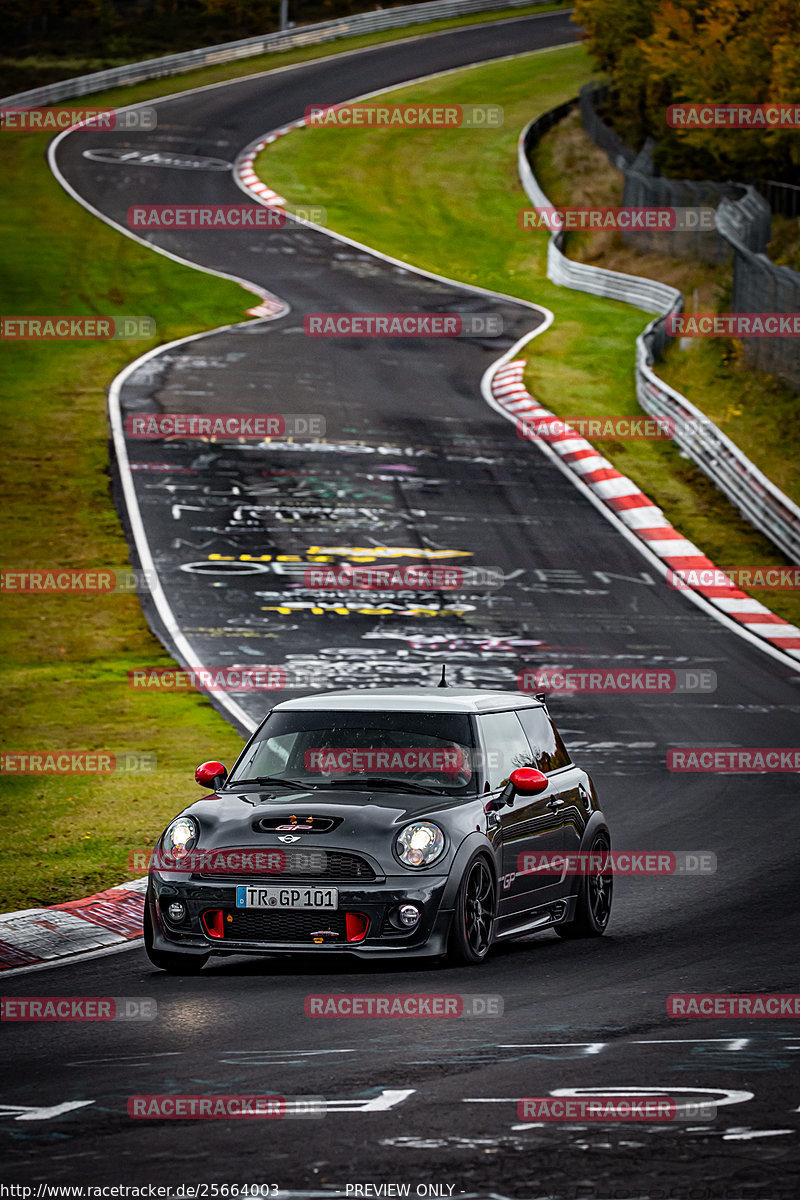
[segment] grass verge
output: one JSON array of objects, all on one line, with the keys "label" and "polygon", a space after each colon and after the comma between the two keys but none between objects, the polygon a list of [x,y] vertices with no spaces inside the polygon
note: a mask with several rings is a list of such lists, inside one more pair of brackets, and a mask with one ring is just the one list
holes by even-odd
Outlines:
[{"label": "grass verge", "polygon": [[[138,694],[127,687],[126,672],[132,668],[171,662],[148,629],[136,595],[28,595],[3,592],[3,752],[62,751],[149,752],[157,758],[157,775],[15,776],[6,771],[2,780],[4,812],[2,909],[59,902],[130,879],[127,853],[152,842],[169,817],[194,796],[194,761],[215,755],[230,760],[241,740],[201,695]],[[127,544],[110,497],[104,388],[116,372],[155,342],[4,342],[0,359],[3,396],[0,423],[6,455],[0,522],[5,568],[128,567]],[[200,289],[196,273],[151,252],[105,226],[68,198],[41,161],[46,139],[35,134],[6,145],[6,202],[0,216],[6,313],[143,314],[154,316],[161,341],[238,319],[253,298],[236,285],[205,275]]]},{"label": "grass verge", "polygon": [[[592,76],[589,60],[581,46],[525,55],[516,60],[472,68],[391,93],[399,101],[469,103],[489,98],[505,108],[505,125],[492,133],[467,129],[448,131],[301,129],[265,148],[255,164],[260,177],[296,203],[326,205],[330,227],[402,260],[457,279],[541,303],[555,311],[555,325],[528,348],[527,384],[535,396],[559,416],[641,415],[634,389],[634,340],[650,317],[623,304],[556,287],[546,279],[546,233],[519,229],[516,214],[527,202],[516,175],[516,140],[526,122],[573,95]],[[598,448],[663,508],[670,521],[720,565],[785,564],[785,558],[741,516],[704,475],[669,442],[598,442]],[[752,593],[787,620],[800,621],[800,599],[789,593]],[[714,288],[701,267],[671,262],[672,277],[685,287]],[[545,161],[544,186],[559,180],[562,190],[572,186],[561,161],[548,174]]]}]

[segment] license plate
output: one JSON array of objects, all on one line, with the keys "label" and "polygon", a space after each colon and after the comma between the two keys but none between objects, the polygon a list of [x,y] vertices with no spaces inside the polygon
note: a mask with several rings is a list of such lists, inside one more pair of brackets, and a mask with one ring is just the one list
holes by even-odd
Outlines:
[{"label": "license plate", "polygon": [[338,889],[322,887],[289,887],[238,885],[236,891],[236,908],[320,909],[325,910],[338,910]]}]

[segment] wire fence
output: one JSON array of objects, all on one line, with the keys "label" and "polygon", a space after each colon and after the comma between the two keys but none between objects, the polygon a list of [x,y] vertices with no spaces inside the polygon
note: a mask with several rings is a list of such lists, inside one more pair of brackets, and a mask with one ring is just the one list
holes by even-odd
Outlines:
[{"label": "wire fence", "polygon": [[[762,253],[754,252],[742,235],[748,232],[748,222],[740,217],[742,204],[766,203],[753,188],[752,195],[738,204],[722,203],[717,213],[717,226],[734,251],[731,312],[800,314],[800,275],[787,267],[774,264]],[[742,338],[744,353],[749,364],[763,373],[781,378],[800,390],[800,338],[788,336]]]},{"label": "wire fence", "polygon": [[[633,207],[716,209],[722,199],[739,199],[743,193],[743,186],[732,183],[681,180],[661,177],[657,174],[652,155],[655,143],[649,138],[638,154],[624,144],[615,132],[603,120],[600,113],[608,95],[608,87],[588,84],[581,89],[580,104],[583,127],[594,143],[604,150],[610,162],[624,173],[623,205]],[[658,253],[716,264],[731,261],[731,249],[713,225],[703,229],[698,219],[695,229],[652,230],[623,233],[623,240],[641,252]]]},{"label": "wire fence", "polygon": [[756,182],[755,186],[768,203],[772,213],[778,214],[794,220],[800,215],[800,186],[772,180],[761,180]]},{"label": "wire fence", "polygon": [[[607,97],[607,89],[590,84],[581,89],[580,106],[584,128],[591,139],[606,152],[610,162],[624,172],[623,205],[637,207],[711,206],[716,210],[714,230],[647,232],[624,233],[622,238],[640,250],[659,252],[716,264],[733,264],[732,313],[800,313],[800,274],[787,267],[772,263],[765,253],[771,239],[772,203],[782,215],[796,216],[800,208],[800,186],[767,181],[766,196],[750,185],[669,179],[655,175],[651,140],[636,157],[597,113]],[[751,367],[782,379],[800,391],[800,340],[794,337],[760,337],[742,339],[745,358]],[[656,358],[662,351],[667,338],[662,330],[654,330],[651,342]]]}]

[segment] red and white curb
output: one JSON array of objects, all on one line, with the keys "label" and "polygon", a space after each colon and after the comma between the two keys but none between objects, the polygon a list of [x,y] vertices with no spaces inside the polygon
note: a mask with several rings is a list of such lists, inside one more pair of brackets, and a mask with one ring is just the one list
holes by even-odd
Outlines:
[{"label": "red and white curb", "polygon": [[142,936],[142,922],[147,878],[140,878],[88,897],[44,908],[36,908],[0,915],[0,970],[30,966],[119,945]]},{"label": "red and white curb", "polygon": [[270,318],[285,315],[289,312],[289,308],[287,304],[272,294],[255,292],[262,296],[262,302],[258,305],[250,309],[246,310],[246,315],[252,316],[258,318]]},{"label": "red and white curb", "polygon": [[[291,125],[276,131],[260,141],[247,147],[237,159],[234,168],[236,177],[246,189],[256,195],[267,205],[272,207],[281,208],[288,202],[259,178],[254,169],[254,161],[257,156],[268,144],[272,142],[295,126]],[[305,124],[302,120],[296,124]]]},{"label": "red and white curb", "polygon": [[[306,126],[307,122],[305,118],[301,118],[273,130],[256,142],[249,144],[238,156],[234,165],[234,174],[242,187],[256,195],[266,205],[278,208],[284,208],[288,201],[272,189],[254,171],[254,159],[269,145],[290,132]],[[325,107],[335,109],[347,107],[356,101],[349,101]],[[376,95],[381,93],[371,93],[368,95]]]},{"label": "red and white curb", "polygon": [[[557,430],[531,440],[546,442],[559,458],[622,523],[659,558],[666,567],[676,572],[699,571],[716,572],[717,568],[699,549],[672,526],[659,508],[627,477],[614,468],[592,445],[535,400],[523,383],[525,360],[514,360],[499,364],[490,381],[491,395],[499,411],[511,421],[556,420]],[[719,586],[693,585],[690,589],[700,594],[712,605],[747,630],[796,660],[800,660],[800,630],[730,583]]]},{"label": "red and white curb", "polygon": [[[288,201],[259,179],[254,169],[255,158],[266,146],[277,138],[304,121],[303,120],[274,132],[264,139],[250,145],[240,154],[234,165],[234,176],[240,187],[254,195],[257,199],[268,207],[283,208]],[[263,293],[264,297],[263,302],[258,306],[248,310],[248,315],[259,317],[275,317],[288,314],[290,307],[286,302],[271,294]]]}]

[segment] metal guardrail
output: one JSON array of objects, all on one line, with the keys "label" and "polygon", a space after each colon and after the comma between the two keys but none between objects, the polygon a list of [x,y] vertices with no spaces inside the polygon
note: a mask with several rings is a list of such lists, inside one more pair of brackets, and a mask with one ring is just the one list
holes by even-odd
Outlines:
[{"label": "metal guardrail", "polygon": [[[648,414],[674,420],[674,439],[681,451],[688,455],[753,525],[766,535],[792,562],[800,563],[800,508],[775,486],[716,425],[686,398],[654,374],[653,363],[666,346],[665,316],[683,310],[683,296],[679,291],[657,281],[572,262],[562,252],[564,233],[550,234],[547,273],[551,282],[604,297],[611,298],[660,314],[636,339],[635,377],[638,402]],[[578,103],[577,98],[528,123],[518,141],[518,164],[521,183],[533,205],[538,208],[554,207],[538,183],[529,163],[529,153],[543,134],[564,117]],[[730,203],[730,209],[749,200],[746,195],[741,202]]]},{"label": "metal guardrail", "polygon": [[[643,277],[634,276],[572,261],[563,253],[564,231],[552,235],[548,245],[548,277],[554,283],[593,294],[630,303],[647,311],[659,314],[683,310],[683,295],[668,285]],[[525,127],[518,143],[518,168],[523,187],[534,205],[539,208],[551,208],[552,204],[540,187],[530,166],[529,157],[530,152],[542,135],[567,115],[579,102],[573,99],[544,114]]]},{"label": "metal guardrail", "polygon": [[762,532],[793,562],[800,563],[800,508],[775,486],[715,424],[681,394],[670,387],[654,373],[648,336],[654,321],[636,340],[636,387],[638,400],[643,409],[653,416],[671,418],[674,423],[674,440],[681,450],[689,456],[754,526]]},{"label": "metal guardrail", "polygon": [[287,49],[323,43],[342,38],[479,12],[544,4],[549,0],[429,0],[425,3],[403,6],[383,11],[362,13],[305,26],[288,31],[272,33],[112,68],[90,74],[60,81],[3,98],[0,105],[42,105],[102,91],[112,87],[175,75],[205,66],[214,65]]}]

